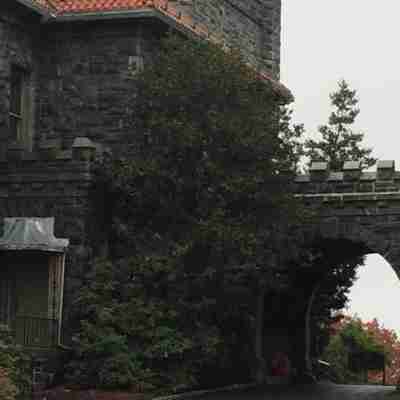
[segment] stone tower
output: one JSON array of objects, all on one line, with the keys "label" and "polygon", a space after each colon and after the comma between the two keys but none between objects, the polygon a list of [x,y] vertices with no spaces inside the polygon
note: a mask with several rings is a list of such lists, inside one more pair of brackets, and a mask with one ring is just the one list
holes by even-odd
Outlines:
[{"label": "stone tower", "polygon": [[268,73],[274,78],[279,78],[280,64],[281,5],[281,0],[170,0],[170,3],[180,10],[183,16],[189,16],[197,23],[205,26],[210,33],[220,39],[228,46],[239,47],[245,56],[248,62],[255,66],[258,70]]}]

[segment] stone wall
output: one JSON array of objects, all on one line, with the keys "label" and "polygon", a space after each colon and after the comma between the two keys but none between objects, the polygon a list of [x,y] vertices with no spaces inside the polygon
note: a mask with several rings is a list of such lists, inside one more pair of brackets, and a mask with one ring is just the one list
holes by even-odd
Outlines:
[{"label": "stone wall", "polygon": [[37,17],[27,12],[24,8],[10,7],[0,4],[0,158],[4,156],[8,146],[17,140],[11,136],[9,126],[11,65],[18,65],[28,72],[31,109],[29,113],[29,139],[24,141],[23,146],[26,151],[36,150],[50,141],[57,141],[59,147],[65,149],[70,147],[76,137],[84,136],[117,150],[124,145],[126,135],[135,134],[130,128],[131,118],[129,103],[135,89],[135,74],[152,60],[157,49],[157,35],[167,27],[157,20],[141,19],[76,23],[72,24],[57,23],[41,24]]},{"label": "stone wall", "polygon": [[76,147],[72,149],[56,153],[52,151],[26,154],[9,151],[4,160],[0,164],[0,227],[2,227],[4,217],[55,217],[55,236],[70,239],[70,245],[67,251],[64,307],[66,311],[65,317],[68,318],[68,308],[74,292],[80,286],[85,264],[95,253],[98,248],[98,237],[95,233],[98,227],[95,222],[95,209],[92,201],[93,181],[91,168],[92,164],[87,154],[93,153],[93,149],[89,150]]},{"label": "stone wall", "polygon": [[43,27],[49,40],[43,43],[40,62],[39,92],[37,112],[36,143],[54,139],[60,139],[62,147],[69,147],[76,136],[85,136],[116,149],[124,145],[124,137],[135,133],[131,130],[129,106],[135,87],[135,73],[150,62],[156,50],[155,37],[159,24],[155,20],[153,25],[147,20],[133,19],[125,22],[119,20],[114,22],[61,24],[56,22]]},{"label": "stone wall", "polygon": [[[0,157],[5,151],[6,145],[16,139],[10,138],[9,121],[10,73],[11,65],[18,65],[29,71],[31,104],[29,136],[23,143],[27,150],[37,149],[50,140],[56,140],[61,148],[68,148],[76,137],[84,136],[117,150],[124,145],[126,135],[134,134],[129,109],[130,100],[135,88],[135,73],[156,58],[157,44],[160,33],[168,28],[165,24],[154,18],[136,18],[124,20],[40,23],[39,18],[24,8],[9,0],[2,4],[0,23]],[[205,24],[212,34],[222,37],[228,45],[236,45],[244,51],[248,60],[258,68],[278,76],[279,68],[280,0],[209,0],[181,1],[172,2],[199,23]]]},{"label": "stone wall", "polygon": [[363,172],[357,162],[346,162],[342,172],[330,172],[325,162],[312,163],[309,174],[298,176],[294,183],[295,196],[312,212],[312,217],[309,221],[312,227],[323,237],[329,239],[344,239],[364,246],[366,253],[380,253],[391,265],[400,278],[400,172],[395,170],[395,161],[379,161],[376,171]]},{"label": "stone wall", "polygon": [[221,39],[229,46],[239,47],[249,62],[261,71],[270,73],[275,78],[279,78],[280,62],[281,5],[281,0],[176,0],[170,2],[181,10],[183,15],[187,14],[191,15],[195,22],[206,26],[211,34]]}]

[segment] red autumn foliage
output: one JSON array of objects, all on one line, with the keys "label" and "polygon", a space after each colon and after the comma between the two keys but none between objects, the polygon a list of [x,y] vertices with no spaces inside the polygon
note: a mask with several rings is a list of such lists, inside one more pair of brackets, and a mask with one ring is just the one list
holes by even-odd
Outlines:
[{"label": "red autumn foliage", "polygon": [[[395,385],[399,382],[400,378],[400,342],[396,334],[393,330],[385,328],[379,324],[378,319],[371,320],[373,321],[363,323],[363,327],[375,338],[377,342],[383,346],[387,352],[389,361],[386,367],[386,384]],[[375,383],[381,383],[383,378],[383,372],[377,372],[370,371],[368,377],[370,382]]]},{"label": "red autumn foliage", "polygon": [[[365,331],[366,331],[373,336],[377,343],[383,346],[387,355],[386,374],[386,379],[385,383],[389,385],[396,385],[400,383],[400,341],[394,330],[388,329],[381,325],[376,318],[371,321],[363,322],[356,317],[352,317],[348,315],[341,314],[337,314],[329,327],[329,332],[331,336],[339,334],[346,325],[353,320],[358,319]],[[368,382],[380,384],[383,382],[383,371],[368,371]]]},{"label": "red autumn foliage", "polygon": [[329,332],[331,336],[333,336],[339,333],[352,319],[350,316],[339,313],[333,317],[333,321],[330,323],[329,328]]}]

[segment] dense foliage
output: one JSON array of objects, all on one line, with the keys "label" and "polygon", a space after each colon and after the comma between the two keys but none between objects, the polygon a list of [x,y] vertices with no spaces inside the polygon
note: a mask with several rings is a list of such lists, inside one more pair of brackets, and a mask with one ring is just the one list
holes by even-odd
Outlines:
[{"label": "dense foliage", "polygon": [[[263,318],[267,320],[272,311],[265,306],[264,294],[273,292],[283,302],[278,318],[282,319],[284,302],[287,307],[287,326],[304,336],[307,309],[311,311],[310,323],[314,339],[312,351],[316,356],[323,346],[333,311],[345,306],[347,292],[355,277],[355,268],[362,263],[363,250],[354,244],[325,242],[314,232],[310,234],[301,229],[305,213],[290,192],[290,182],[299,165],[303,150],[301,143],[303,126],[291,124],[291,111],[281,107],[281,102],[267,82],[263,81],[242,62],[239,52],[227,53],[212,45],[171,37],[162,42],[158,61],[137,75],[131,104],[132,128],[126,137],[125,148],[119,156],[106,159],[99,165],[97,201],[99,222],[103,217],[105,257],[87,266],[86,280],[75,302],[75,318],[81,322],[69,371],[70,378],[81,385],[142,390],[161,387],[177,390],[198,385],[203,386],[248,381],[259,372],[265,375],[260,357]],[[292,355],[304,361],[304,353],[301,349],[302,354]],[[298,336],[297,343],[306,342]]]},{"label": "dense foliage", "polygon": [[[70,377],[81,385],[89,387],[94,384],[110,389],[119,388],[135,388],[140,391],[158,386],[171,387],[193,384],[192,374],[207,358],[212,358],[215,354],[218,343],[217,333],[204,324],[197,314],[196,303],[188,301],[195,294],[188,292],[188,284],[170,285],[176,279],[166,257],[141,259],[133,258],[113,263],[105,260],[97,260],[87,275],[87,281],[75,303],[79,315],[82,319],[81,332],[74,338],[78,344],[78,353],[69,367]],[[194,330],[188,331],[189,326]]]},{"label": "dense foliage", "polygon": [[342,309],[346,306],[350,289],[355,281],[357,269],[363,265],[365,249],[360,245],[342,239],[334,240],[324,239],[320,238],[312,243],[307,249],[312,256],[312,262],[308,269],[304,270],[302,276],[297,278],[301,280],[295,284],[304,288],[315,288],[318,284],[318,289],[313,307],[313,319],[317,325],[326,327],[331,321],[331,317],[337,311]]},{"label": "dense foliage", "polygon": [[121,156],[106,160],[99,168],[99,189],[105,202],[98,216],[106,216],[103,227],[108,228],[108,260],[100,260],[88,267],[88,276],[75,305],[77,319],[81,321],[70,375],[76,382],[106,387],[171,387],[177,390],[184,385],[208,385],[250,380],[254,361],[255,296],[258,290],[281,284],[281,270],[287,259],[296,253],[296,240],[291,240],[298,215],[298,208],[289,190],[293,161],[291,135],[279,135],[278,117],[281,101],[268,82],[263,81],[243,63],[239,54],[233,51],[228,53],[213,45],[170,37],[162,43],[157,63],[148,67],[137,77],[131,105],[132,131],[127,135],[125,150]]},{"label": "dense foliage", "polygon": [[[389,336],[391,340],[382,341],[382,336],[387,336],[377,322],[365,323],[357,318],[346,317],[342,320],[332,325],[331,326],[332,335],[324,353],[324,357],[331,363],[334,375],[338,382],[345,383],[358,383],[368,381],[368,371],[372,371],[375,383],[382,383],[382,372],[384,365],[392,363],[394,335],[392,331]],[[380,381],[375,380],[379,375]],[[369,329],[373,326],[373,330]]]},{"label": "dense foliage", "polygon": [[279,312],[269,318],[288,326],[295,342],[293,359],[299,372],[310,368],[311,359],[319,358],[329,339],[329,328],[335,317],[335,313],[345,307],[348,300],[348,293],[356,278],[356,271],[363,263],[364,248],[358,245],[345,240],[333,240],[323,239],[317,232],[312,232],[299,243],[299,255],[290,262],[286,271],[287,292],[279,294],[280,300]]},{"label": "dense foliage", "polygon": [[361,146],[365,134],[353,132],[352,127],[360,111],[358,107],[358,99],[356,95],[356,91],[351,89],[346,81],[342,80],[338,82],[338,90],[330,94],[331,105],[334,109],[331,113],[327,124],[320,126],[318,130],[321,138],[315,139],[308,139],[305,143],[306,154],[311,161],[323,160],[328,161],[332,171],[341,171],[344,161],[361,161],[362,168],[370,167],[375,164],[376,159],[371,156],[372,149]]},{"label": "dense foliage", "polygon": [[[257,370],[263,374],[259,357],[262,318],[268,319],[269,308],[260,316],[263,295],[271,290],[288,303],[287,325],[299,332],[297,343],[304,342],[306,328],[313,333],[312,355],[317,356],[325,343],[332,312],[345,306],[349,288],[354,280],[356,267],[362,263],[362,249],[351,243],[332,243],[300,229],[306,215],[290,193],[290,180],[298,168],[303,151],[301,140],[304,128],[291,123],[291,110],[283,108],[268,83],[264,82],[242,62],[238,52],[227,53],[214,46],[172,37],[162,42],[158,62],[137,76],[131,105],[132,127],[120,156],[104,160],[99,169],[99,190],[104,202],[98,216],[105,215],[104,226],[108,233],[107,258],[88,267],[87,283],[76,300],[77,318],[83,322],[76,338],[76,355],[71,368],[75,382],[106,387],[171,387],[177,390],[185,385],[209,385],[249,380]],[[297,369],[304,368],[304,350],[299,349]]]},{"label": "dense foliage", "polygon": [[13,400],[22,396],[29,394],[31,390],[31,362],[29,357],[15,342],[11,332],[6,326],[0,324],[0,398],[6,400]]}]

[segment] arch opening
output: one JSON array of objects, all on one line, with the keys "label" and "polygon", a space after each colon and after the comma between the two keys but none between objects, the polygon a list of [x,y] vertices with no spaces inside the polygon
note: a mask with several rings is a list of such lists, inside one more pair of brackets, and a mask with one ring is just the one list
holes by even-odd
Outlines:
[{"label": "arch opening", "polygon": [[365,258],[364,265],[357,270],[357,278],[352,287],[348,296],[349,300],[349,304],[346,308],[346,314],[355,315],[366,321],[372,320],[376,318],[387,328],[395,331],[400,337],[400,316],[396,311],[396,305],[400,303],[400,281],[395,270],[389,262],[381,255],[377,253],[370,253]]}]

